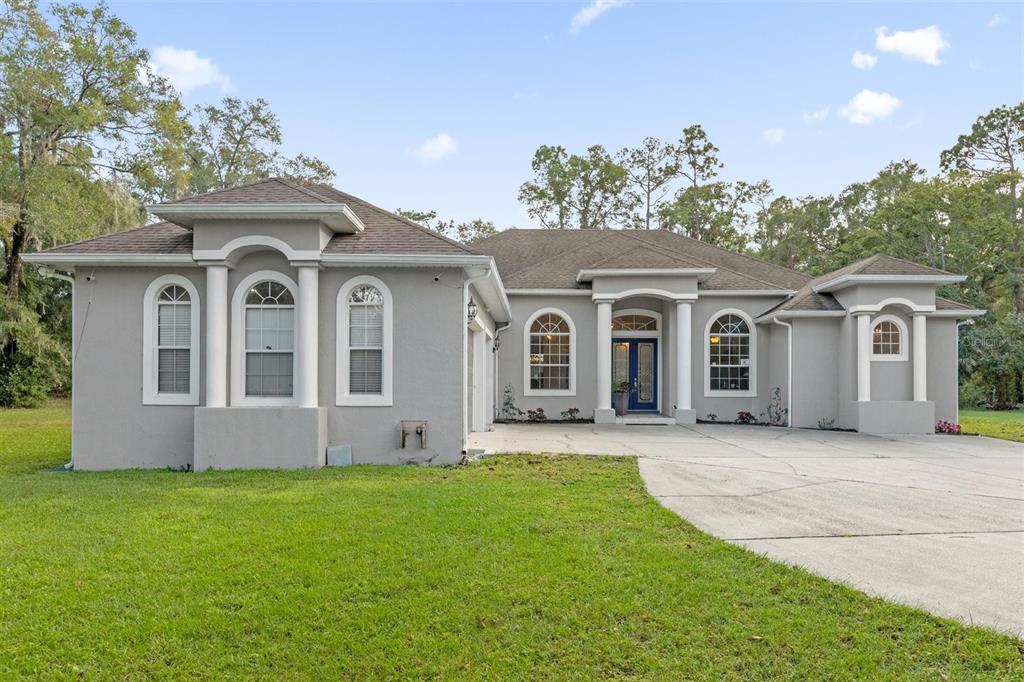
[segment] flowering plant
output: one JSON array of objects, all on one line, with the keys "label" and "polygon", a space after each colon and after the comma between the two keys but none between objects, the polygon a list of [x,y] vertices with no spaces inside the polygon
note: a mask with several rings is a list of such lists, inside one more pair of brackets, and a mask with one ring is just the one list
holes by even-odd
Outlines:
[{"label": "flowering plant", "polygon": [[962,432],[961,426],[956,423],[943,420],[938,420],[935,425],[935,433],[945,434],[960,435]]}]

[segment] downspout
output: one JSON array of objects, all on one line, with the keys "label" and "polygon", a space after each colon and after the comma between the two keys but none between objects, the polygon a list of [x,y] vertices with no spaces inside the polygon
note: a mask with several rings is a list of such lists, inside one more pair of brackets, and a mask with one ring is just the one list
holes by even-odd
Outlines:
[{"label": "downspout", "polygon": [[494,338],[492,344],[492,378],[493,395],[492,408],[492,422],[498,418],[499,408],[499,389],[497,383],[497,359],[496,355],[501,345],[500,338],[500,334],[513,326],[511,321],[494,329]]},{"label": "downspout", "polygon": [[970,326],[975,324],[974,319],[965,319],[957,322],[956,326],[955,343],[955,366],[957,370],[956,375],[956,389],[955,393],[956,403],[956,423],[959,424],[960,407],[959,404],[959,349],[960,327],[965,325]]},{"label": "downspout", "polygon": [[793,328],[791,323],[783,322],[777,316],[772,319],[775,324],[785,327],[787,330],[787,344],[788,350],[787,373],[787,427],[792,428],[793,422],[793,395],[792,391],[793,387]]},{"label": "downspout", "polygon": [[[42,277],[56,279],[68,282],[71,286],[72,316],[72,332],[71,345],[72,351],[71,366],[72,384],[71,382],[72,402],[73,402],[75,367],[74,332],[75,328],[75,308],[74,304],[75,280],[74,276],[71,274],[54,270],[46,266],[40,266],[37,270]],[[72,448],[71,459],[64,466],[65,469],[73,469],[73,459],[74,451]],[[74,411],[72,408],[72,435],[74,432]]]}]

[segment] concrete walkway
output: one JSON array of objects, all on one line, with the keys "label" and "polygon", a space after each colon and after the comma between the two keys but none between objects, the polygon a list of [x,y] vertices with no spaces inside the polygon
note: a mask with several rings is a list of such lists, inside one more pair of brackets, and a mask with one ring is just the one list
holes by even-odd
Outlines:
[{"label": "concrete walkway", "polygon": [[880,437],[841,432],[720,425],[676,426],[599,426],[589,425],[495,425],[495,431],[473,435],[470,446],[498,453],[533,452],[630,455],[638,457],[640,472],[651,495],[702,530],[770,557],[801,566],[864,591],[969,622],[1024,635],[1024,444],[979,437],[925,436]]}]

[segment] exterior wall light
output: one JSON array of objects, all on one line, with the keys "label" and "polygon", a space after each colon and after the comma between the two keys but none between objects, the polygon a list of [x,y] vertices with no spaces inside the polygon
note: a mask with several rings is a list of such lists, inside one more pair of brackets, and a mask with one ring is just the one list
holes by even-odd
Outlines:
[{"label": "exterior wall light", "polygon": [[467,317],[468,321],[472,322],[476,318],[478,310],[478,306],[475,302],[471,300],[467,306]]}]

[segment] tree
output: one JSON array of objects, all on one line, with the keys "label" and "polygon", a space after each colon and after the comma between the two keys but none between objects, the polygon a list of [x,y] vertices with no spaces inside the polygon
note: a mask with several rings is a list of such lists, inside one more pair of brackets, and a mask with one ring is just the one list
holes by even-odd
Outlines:
[{"label": "tree", "polygon": [[689,183],[691,187],[698,187],[714,180],[723,166],[718,156],[719,149],[709,141],[706,133],[698,123],[684,129],[682,136],[676,147],[680,160],[681,174]]},{"label": "tree", "polygon": [[[7,144],[3,150],[0,196],[9,225],[4,232],[5,269],[3,279],[9,301],[17,301],[23,277],[21,255],[35,240],[46,242],[55,236],[54,224],[41,208],[47,197],[60,196],[70,201],[63,210],[74,210],[92,203],[107,186],[111,200],[102,210],[116,226],[141,218],[135,203],[126,217],[117,187],[119,175],[136,173],[147,159],[137,154],[142,139],[164,139],[168,131],[161,128],[165,112],[176,109],[176,98],[166,82],[158,77],[141,78],[149,55],[135,44],[135,32],[111,14],[103,2],[90,8],[75,4],[53,6],[49,22],[33,0],[20,0],[6,4],[0,19],[0,116]],[[97,230],[79,217],[71,222],[80,230]],[[88,210],[83,217],[94,217]]]},{"label": "tree", "polygon": [[541,146],[535,153],[532,164],[534,179],[520,186],[519,200],[527,206],[528,216],[539,220],[544,227],[563,229],[572,228],[585,229],[608,228],[627,219],[634,205],[633,199],[624,192],[628,181],[627,171],[614,161],[602,145],[594,145],[588,148],[585,156],[570,154],[562,147]]},{"label": "tree", "polygon": [[282,135],[279,121],[266,100],[261,98],[250,101],[227,97],[218,105],[197,106],[183,122],[184,145],[182,154],[169,156],[145,188],[147,195],[156,200],[174,199],[255,182],[274,176],[281,176],[303,183],[329,183],[335,174],[327,163],[315,157],[304,154],[289,158],[281,154]]},{"label": "tree", "polygon": [[681,167],[678,149],[673,144],[667,144],[653,137],[646,137],[637,148],[625,148],[618,153],[619,164],[624,168],[631,183],[629,191],[632,195],[634,203],[640,207],[640,213],[632,216],[633,226],[651,230],[652,220],[656,216],[658,206],[670,191],[669,184],[680,176]]},{"label": "tree", "polygon": [[732,249],[743,250],[745,246],[745,236],[737,229],[737,225],[742,223],[742,200],[730,184],[723,182],[712,182],[707,184],[682,187],[670,202],[664,203],[659,210],[659,220],[662,228],[681,233],[695,239]]},{"label": "tree", "polygon": [[425,211],[396,209],[395,213],[412,221],[427,227],[449,238],[464,244],[471,244],[496,233],[497,229],[493,222],[478,218],[467,222],[457,223],[453,220],[439,220],[435,210]]}]

